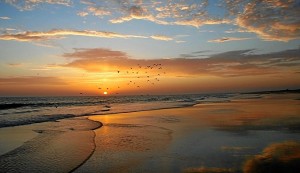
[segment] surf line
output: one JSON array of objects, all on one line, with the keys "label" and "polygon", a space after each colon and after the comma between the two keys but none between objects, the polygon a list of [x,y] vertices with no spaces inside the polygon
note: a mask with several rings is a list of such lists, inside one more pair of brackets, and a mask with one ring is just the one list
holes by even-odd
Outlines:
[{"label": "surf line", "polygon": [[98,125],[98,126],[92,129],[89,130],[92,130],[94,135],[93,140],[94,147],[92,151],[87,158],[83,160],[83,162],[78,165],[68,172],[70,173],[74,172],[76,170],[87,162],[91,157],[94,153],[96,149],[96,144],[95,140],[96,136],[95,130],[101,128],[103,125],[103,123],[99,121],[95,121],[88,118],[87,118],[88,120],[93,121],[99,124]]}]

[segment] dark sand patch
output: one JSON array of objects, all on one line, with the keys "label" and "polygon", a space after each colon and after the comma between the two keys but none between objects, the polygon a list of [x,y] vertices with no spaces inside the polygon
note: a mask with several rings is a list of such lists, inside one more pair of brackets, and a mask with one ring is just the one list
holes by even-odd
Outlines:
[{"label": "dark sand patch", "polygon": [[264,149],[262,153],[263,154],[256,155],[245,163],[243,170],[244,173],[299,173],[300,169],[300,144],[299,142],[287,141],[289,142],[285,142],[272,144]]}]

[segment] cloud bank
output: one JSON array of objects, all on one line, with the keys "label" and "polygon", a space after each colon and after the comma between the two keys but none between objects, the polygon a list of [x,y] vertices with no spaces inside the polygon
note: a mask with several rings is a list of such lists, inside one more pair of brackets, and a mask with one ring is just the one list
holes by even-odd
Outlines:
[{"label": "cloud bank", "polygon": [[281,51],[283,52],[277,52],[266,54],[252,54],[253,50],[249,50],[231,51],[213,55],[208,58],[197,58],[199,57],[185,58],[159,59],[132,59],[127,53],[120,51],[116,51],[108,49],[98,48],[94,49],[77,49],[72,53],[65,53],[63,56],[69,59],[69,63],[63,65],[63,66],[77,68],[92,72],[101,72],[121,70],[125,70],[138,65],[146,66],[159,63],[164,65],[164,68],[169,74],[195,76],[207,75],[225,77],[249,76],[277,74],[283,73],[295,73],[300,66],[300,49]]},{"label": "cloud bank", "polygon": [[[179,0],[169,1],[145,1],[141,0],[137,1],[128,1],[124,0],[114,1],[104,1],[96,2],[85,0],[84,3],[88,7],[79,14],[99,16],[100,17],[111,15],[109,22],[117,24],[120,23],[128,22],[132,20],[146,20],[161,25],[175,25],[199,27],[206,25],[231,24],[238,26],[240,30],[257,34],[262,40],[285,41],[299,39],[300,35],[300,21],[298,16],[300,16],[300,8],[298,0],[291,0],[287,1],[283,0],[277,0],[273,1],[267,0],[258,1],[254,0],[244,0],[246,1],[235,0],[221,1],[215,4],[211,1],[206,0],[200,1],[194,1],[190,0],[184,1]],[[214,13],[214,11],[224,11],[223,14]],[[209,10],[209,8],[214,8],[214,10]]]}]

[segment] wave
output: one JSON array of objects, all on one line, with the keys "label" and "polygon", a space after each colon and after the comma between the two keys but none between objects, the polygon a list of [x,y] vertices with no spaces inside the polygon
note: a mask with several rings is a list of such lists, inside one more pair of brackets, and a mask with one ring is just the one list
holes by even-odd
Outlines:
[{"label": "wave", "polygon": [[46,122],[52,121],[56,121],[62,119],[75,117],[77,115],[69,114],[62,114],[60,115],[43,115],[35,117],[25,118],[26,119],[10,120],[1,120],[0,123],[0,128],[5,127],[17,126],[30,124]]},{"label": "wave", "polygon": [[11,109],[23,107],[30,106],[34,104],[28,104],[16,103],[12,103],[10,104],[0,104],[0,110]]}]

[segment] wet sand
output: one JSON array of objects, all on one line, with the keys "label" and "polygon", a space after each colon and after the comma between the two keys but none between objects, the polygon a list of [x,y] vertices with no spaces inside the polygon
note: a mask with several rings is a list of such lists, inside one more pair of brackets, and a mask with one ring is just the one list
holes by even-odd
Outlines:
[{"label": "wet sand", "polygon": [[[288,163],[292,165],[300,165],[300,152],[298,148],[300,140],[300,95],[287,95],[278,94],[274,95],[266,95],[262,97],[240,98],[229,102],[215,103],[205,103],[189,107],[106,115],[66,119],[56,122],[41,123],[24,126],[0,129],[0,134],[6,134],[13,129],[26,134],[24,138],[18,141],[10,140],[14,147],[7,148],[5,154],[0,156],[1,171],[10,172],[26,172],[30,171],[55,172],[167,172],[200,172],[205,173],[212,172],[225,173],[231,172],[236,173],[241,172],[250,173],[253,167],[257,167],[256,163],[264,164],[265,160]],[[278,150],[287,153],[295,153],[295,155],[278,155]],[[286,170],[286,165],[282,165],[281,169]],[[1,135],[1,141],[6,137]],[[268,161],[266,165],[272,165]],[[298,170],[298,166],[292,170]]]},{"label": "wet sand", "polygon": [[287,141],[295,141],[300,142],[300,102],[297,95],[287,97],[283,95],[274,95],[261,98],[232,100],[231,102],[200,104],[192,107],[150,111],[102,116],[91,116],[89,119],[103,123],[103,127],[95,130],[96,135],[95,140],[96,144],[96,148],[94,153],[89,160],[74,172],[242,172],[244,163],[253,156],[261,153],[263,149],[274,143],[281,143]]},{"label": "wet sand", "polygon": [[8,140],[11,145],[15,146],[22,145],[14,149],[5,146],[6,151],[1,150],[6,153],[0,156],[0,172],[69,172],[75,169],[85,162],[93,153],[95,149],[95,144],[94,140],[95,136],[94,129],[101,127],[101,123],[88,120],[84,118],[73,118],[69,119],[66,119],[56,122],[39,123],[30,125],[6,128],[0,129],[13,134],[12,130],[19,131],[24,130],[26,134],[29,131],[36,133],[36,135],[33,139],[31,135],[25,135],[23,139],[30,139],[26,141],[21,140],[19,141],[15,141],[10,138],[9,139],[5,139],[5,136],[1,136],[1,141],[3,140]]}]

